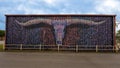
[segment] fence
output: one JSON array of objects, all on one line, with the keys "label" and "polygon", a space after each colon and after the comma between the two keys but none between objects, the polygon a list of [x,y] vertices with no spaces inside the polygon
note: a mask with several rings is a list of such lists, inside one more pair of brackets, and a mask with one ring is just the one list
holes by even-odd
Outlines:
[{"label": "fence", "polygon": [[38,50],[42,51],[47,50],[55,50],[59,52],[60,51],[73,51],[77,52],[82,51],[93,51],[97,52],[102,51],[109,51],[118,52],[119,50],[119,48],[118,47],[110,46],[112,45],[107,45],[102,46],[100,45],[101,46],[97,45],[92,46],[94,45],[89,46],[81,45],[39,45],[41,44],[37,45],[32,45],[18,44],[6,44],[5,49],[8,50]]}]

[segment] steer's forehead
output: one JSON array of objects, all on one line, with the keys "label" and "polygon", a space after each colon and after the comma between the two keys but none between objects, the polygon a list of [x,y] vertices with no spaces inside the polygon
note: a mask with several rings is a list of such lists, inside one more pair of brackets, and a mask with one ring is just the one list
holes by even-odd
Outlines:
[{"label": "steer's forehead", "polygon": [[53,20],[52,23],[52,25],[65,25],[63,26],[67,25],[67,21],[65,20]]}]

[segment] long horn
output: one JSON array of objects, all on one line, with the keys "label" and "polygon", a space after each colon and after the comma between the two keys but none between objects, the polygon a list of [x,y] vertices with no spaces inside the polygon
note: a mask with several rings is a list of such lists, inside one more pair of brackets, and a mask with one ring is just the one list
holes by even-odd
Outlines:
[{"label": "long horn", "polygon": [[83,24],[92,25],[98,25],[104,23],[106,20],[101,21],[97,22],[89,20],[79,19],[67,19],[67,23],[68,25],[73,24],[79,23]]},{"label": "long horn", "polygon": [[41,23],[45,23],[51,25],[51,19],[32,19],[34,20],[30,20],[24,23],[22,22],[17,21],[19,20],[15,20],[18,24],[24,26],[28,26]]}]

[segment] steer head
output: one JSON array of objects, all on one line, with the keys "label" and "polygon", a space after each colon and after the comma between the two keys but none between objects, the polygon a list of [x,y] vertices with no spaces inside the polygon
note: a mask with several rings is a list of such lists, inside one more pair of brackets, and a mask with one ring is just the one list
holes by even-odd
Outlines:
[{"label": "steer head", "polygon": [[67,26],[73,24],[82,24],[90,26],[94,25],[98,25],[104,23],[105,21],[106,20],[97,22],[94,21],[81,19],[71,19],[73,18],[69,19],[65,18],[67,19],[56,19],[58,20],[54,19],[36,19],[30,20],[26,22],[23,23],[18,21],[19,20],[15,20],[18,24],[24,27],[28,27],[36,24],[44,23],[50,25],[54,28],[54,32],[56,40],[56,44],[58,45],[62,45],[62,41],[64,37],[65,32],[64,31],[66,27]]}]

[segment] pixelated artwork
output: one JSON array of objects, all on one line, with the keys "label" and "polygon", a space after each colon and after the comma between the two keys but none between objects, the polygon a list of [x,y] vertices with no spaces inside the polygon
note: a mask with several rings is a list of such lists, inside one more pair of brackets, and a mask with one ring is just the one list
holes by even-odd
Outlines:
[{"label": "pixelated artwork", "polygon": [[8,16],[7,18],[6,33],[6,44],[32,44],[37,45],[35,44],[50,45],[83,45],[87,46],[92,45],[113,45],[113,17],[111,16],[68,16],[38,16],[21,16],[17,15],[19,16]]}]

